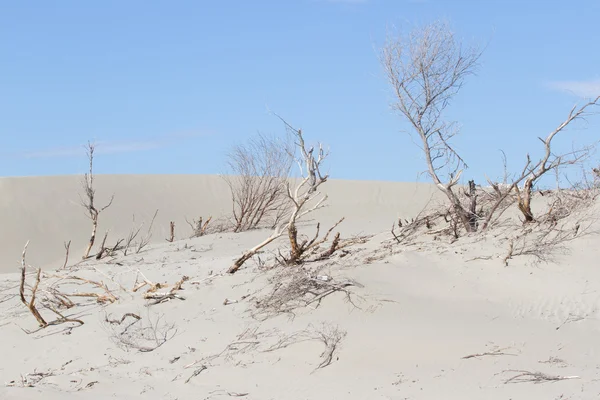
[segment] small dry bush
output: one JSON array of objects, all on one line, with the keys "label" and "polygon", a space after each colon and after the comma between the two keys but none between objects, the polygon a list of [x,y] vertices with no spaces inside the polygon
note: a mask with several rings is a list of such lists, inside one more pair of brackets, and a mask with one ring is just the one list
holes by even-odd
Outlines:
[{"label": "small dry bush", "polygon": [[600,219],[598,212],[598,198],[600,194],[599,189],[571,190],[558,190],[545,193],[546,201],[545,211],[533,222],[521,227],[516,227],[508,239],[509,247],[504,261],[506,265],[511,258],[517,256],[529,256],[534,264],[554,262],[559,255],[566,255],[570,253],[569,243],[580,238],[598,233],[598,223]]},{"label": "small dry bush", "polygon": [[351,292],[350,287],[363,287],[357,282],[350,279],[336,278],[324,273],[325,265],[310,268],[303,266],[275,270],[269,281],[269,288],[265,295],[260,295],[255,300],[256,311],[254,316],[259,319],[266,319],[283,314],[286,314],[293,318],[297,310],[309,306],[318,306],[324,298],[337,292],[343,293],[347,301],[358,308],[358,304],[353,300],[359,296]]},{"label": "small dry bush", "polygon": [[293,145],[289,140],[281,140],[277,138],[260,134],[246,143],[235,145],[228,155],[228,164],[231,175],[222,176],[230,188],[233,205],[233,232],[242,232],[263,226],[272,228],[279,224],[287,215],[289,208],[286,183],[291,169]]},{"label": "small dry bush", "polygon": [[174,337],[177,332],[176,325],[164,321],[164,315],[152,315],[149,311],[144,318],[132,313],[126,313],[120,318],[113,318],[109,315],[106,315],[104,321],[104,328],[109,334],[112,341],[120,348],[125,351],[134,350],[141,352],[152,352]]}]

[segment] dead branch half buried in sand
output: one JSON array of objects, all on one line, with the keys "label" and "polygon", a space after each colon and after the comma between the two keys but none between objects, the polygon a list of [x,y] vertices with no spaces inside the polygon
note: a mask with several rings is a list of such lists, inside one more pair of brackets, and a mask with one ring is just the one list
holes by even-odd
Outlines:
[{"label": "dead branch half buried in sand", "polygon": [[535,384],[543,383],[560,381],[565,380],[580,379],[580,376],[563,376],[546,374],[541,372],[533,372],[522,370],[507,370],[503,372],[517,373],[518,374],[508,379],[504,382],[505,384],[512,383],[537,383]]},{"label": "dead branch half buried in sand", "polygon": [[117,301],[118,297],[112,293],[112,292],[104,282],[100,281],[94,281],[83,278],[73,275],[66,276],[56,275],[47,275],[50,277],[58,278],[66,280],[71,280],[81,282],[84,284],[88,284],[102,290],[104,293],[86,292],[82,292],[68,293],[64,295],[72,297],[89,297],[96,298],[97,303],[113,303]]},{"label": "dead branch half buried in sand", "polygon": [[40,327],[46,327],[48,324],[41,315],[37,309],[35,305],[36,296],[40,281],[41,269],[42,268],[38,268],[37,270],[35,283],[32,289],[31,297],[29,301],[26,300],[24,292],[25,288],[26,272],[26,264],[25,260],[27,248],[29,243],[29,240],[25,245],[22,253],[21,266],[21,280],[19,294],[20,292],[20,298],[23,304],[27,307],[38,322]]},{"label": "dead branch half buried in sand", "polygon": [[189,280],[189,276],[184,276],[177,282],[176,282],[172,289],[167,292],[163,293],[155,292],[146,292],[144,295],[144,299],[152,299],[155,300],[146,305],[149,306],[162,303],[162,302],[174,299],[184,300],[186,299],[175,292],[182,290],[182,284],[188,280]]},{"label": "dead branch half buried in sand", "polygon": [[497,349],[487,352],[473,354],[462,357],[461,359],[467,359],[478,358],[488,356],[516,356],[516,354],[508,353],[503,352],[509,348],[507,348],[503,348],[501,349]]},{"label": "dead branch half buried in sand", "polygon": [[[112,319],[106,316],[104,321],[109,325],[105,325],[105,329],[109,331],[111,340],[118,346],[126,351],[133,349],[143,352],[152,352],[174,337],[177,333],[176,325],[167,323],[163,319],[163,315],[157,315],[154,320],[149,313],[145,319],[133,313],[126,313],[119,319]],[[118,328],[128,317],[134,320],[123,329]]]},{"label": "dead branch half buried in sand", "polygon": [[[42,270],[38,267],[36,274],[36,280],[31,290],[31,297],[28,302],[25,297],[26,273],[26,253],[29,242],[28,240],[22,252],[21,267],[21,279],[19,291],[19,295],[22,302],[30,311],[32,315],[36,318],[40,328],[34,331],[23,330],[29,334],[34,333],[51,325],[57,325],[62,323],[73,322],[83,325],[83,321],[76,319],[71,319],[64,316],[55,309],[50,306],[46,307],[60,318],[49,323],[45,320],[39,312],[35,304],[37,292],[40,284]],[[66,296],[61,293],[62,298]]]}]

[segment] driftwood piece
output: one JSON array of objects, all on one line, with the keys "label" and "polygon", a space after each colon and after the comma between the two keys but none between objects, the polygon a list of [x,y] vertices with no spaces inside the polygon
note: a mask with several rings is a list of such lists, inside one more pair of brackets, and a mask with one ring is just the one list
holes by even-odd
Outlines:
[{"label": "driftwood piece", "polygon": [[25,292],[26,268],[26,260],[25,262],[27,248],[29,243],[29,240],[25,245],[22,253],[21,266],[21,279],[20,288],[19,292],[22,303],[30,310],[31,314],[35,317],[38,322],[40,327],[46,327],[48,324],[41,315],[35,306],[36,294],[39,286],[41,273],[41,268],[38,268],[37,270],[35,283],[32,289],[31,297],[29,301],[26,300],[24,290]]},{"label": "driftwood piece", "polygon": [[183,296],[178,295],[176,292],[182,290],[182,284],[188,280],[189,280],[189,276],[183,276],[179,281],[175,283],[175,284],[171,290],[167,292],[146,292],[144,295],[144,299],[150,299],[155,300],[147,304],[147,306],[155,305],[173,299],[186,300]]}]

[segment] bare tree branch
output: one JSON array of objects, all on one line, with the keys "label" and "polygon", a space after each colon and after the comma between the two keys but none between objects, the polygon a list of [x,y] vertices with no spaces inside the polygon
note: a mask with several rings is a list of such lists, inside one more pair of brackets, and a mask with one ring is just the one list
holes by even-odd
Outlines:
[{"label": "bare tree branch", "polygon": [[[391,107],[405,117],[419,136],[422,150],[425,156],[428,173],[438,188],[447,196],[463,226],[469,233],[477,229],[468,210],[464,207],[453,188],[458,182],[463,170],[467,165],[450,144],[450,140],[458,133],[456,123],[443,121],[443,112],[462,87],[466,78],[475,73],[482,52],[475,48],[466,49],[455,38],[448,25],[442,22],[434,22],[402,36],[390,37],[381,51],[380,60],[396,98]],[[449,173],[448,181],[443,182],[440,173],[446,169]]]},{"label": "bare tree branch", "polygon": [[89,163],[89,170],[84,176],[83,182],[84,198],[81,198],[81,205],[85,208],[89,218],[92,222],[92,232],[87,246],[82,257],[84,260],[88,258],[95,241],[97,231],[99,214],[111,206],[114,199],[114,195],[112,195],[108,203],[103,207],[97,209],[95,202],[95,195],[93,165],[95,148],[95,144],[89,141],[85,147]]},{"label": "bare tree branch", "polygon": [[[600,100],[599,96],[578,108],[574,106],[565,120],[553,131],[544,139],[538,138],[544,145],[544,155],[535,165],[531,165],[531,161],[528,154],[525,170],[523,174],[517,178],[514,185],[518,198],[518,207],[524,217],[524,223],[534,222],[534,216],[531,209],[531,201],[533,193],[533,187],[539,180],[543,176],[549,171],[558,169],[560,166],[577,164],[589,154],[589,148],[578,149],[566,154],[556,155],[552,153],[552,142],[555,137],[574,121],[587,115],[587,109],[593,106],[597,106]],[[519,189],[519,183],[524,180],[523,187]]]},{"label": "bare tree branch", "polygon": [[[390,37],[382,50],[380,59],[396,99],[391,106],[409,122],[420,138],[421,148],[425,156],[429,175],[440,190],[447,196],[463,226],[469,232],[476,230],[469,210],[464,207],[453,188],[458,182],[466,163],[448,142],[458,133],[456,123],[443,121],[443,113],[455,95],[459,92],[468,76],[474,74],[482,52],[475,48],[465,48],[457,40],[447,24],[440,22],[433,23],[416,29],[404,36]],[[446,169],[449,173],[449,179],[445,183],[439,174]]]},{"label": "bare tree branch", "polygon": [[292,159],[290,155],[293,146],[289,140],[283,141],[261,134],[246,143],[234,146],[228,155],[228,166],[233,175],[222,176],[230,188],[233,204],[234,232],[241,232],[256,228],[265,222],[272,228],[279,224],[286,215],[281,213],[289,209],[286,205],[287,199],[285,191],[285,183],[289,175]]},{"label": "bare tree branch", "polygon": [[265,240],[244,253],[229,269],[228,273],[235,273],[243,264],[261,249],[286,233],[290,241],[291,250],[289,259],[290,263],[296,263],[302,255],[301,247],[297,239],[297,231],[296,224],[298,220],[317,209],[321,208],[328,197],[319,195],[318,188],[327,181],[328,175],[321,172],[322,163],[328,155],[320,144],[316,156],[314,147],[307,148],[301,131],[294,128],[277,115],[284,123],[290,133],[294,136],[296,147],[301,153],[296,160],[299,166],[302,176],[294,188],[288,180],[285,186],[291,205],[288,219],[278,224],[271,235]]}]

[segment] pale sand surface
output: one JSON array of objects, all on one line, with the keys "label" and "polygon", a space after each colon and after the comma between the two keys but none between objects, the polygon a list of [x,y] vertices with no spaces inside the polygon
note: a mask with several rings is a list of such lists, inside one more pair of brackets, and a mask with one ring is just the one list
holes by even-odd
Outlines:
[{"label": "pale sand surface", "polygon": [[[101,216],[99,233],[110,228],[110,238],[122,237],[130,230],[133,211],[139,220],[149,220],[158,207],[153,244],[141,253],[99,261],[86,261],[67,273],[107,282],[120,300],[103,306],[88,298],[76,298],[78,305],[63,312],[67,316],[83,320],[85,325],[62,324],[28,335],[22,329],[35,330],[35,320],[14,294],[18,292],[17,268],[23,244],[29,239],[28,263],[48,270],[62,263],[64,240],[72,239],[73,263],[79,257],[89,234],[89,222],[77,205],[78,177],[25,178],[0,178],[0,206],[2,267],[0,301],[0,399],[129,399],[140,398],[165,399],[442,399],[600,399],[600,346],[599,333],[600,277],[598,236],[588,236],[568,244],[571,253],[557,256],[556,263],[533,265],[525,258],[514,258],[507,267],[501,262],[506,246],[493,236],[465,237],[451,244],[445,239],[412,246],[385,248],[392,222],[400,216],[409,218],[419,212],[436,191],[431,185],[407,183],[334,181],[326,185],[331,205],[311,217],[327,226],[345,215],[339,230],[345,237],[356,234],[375,234],[366,242],[351,248],[348,255],[304,267],[340,282],[350,279],[361,285],[350,287],[352,304],[343,293],[336,293],[288,315],[264,316],[256,303],[270,296],[283,267],[265,271],[252,259],[236,275],[221,275],[244,250],[262,240],[270,232],[224,233],[189,240],[185,218],[226,214],[230,207],[226,186],[215,176],[98,176],[99,199],[115,193],[114,205]],[[104,317],[119,318],[126,313],[140,314],[142,326],[161,317],[159,324],[174,325],[174,337],[152,352],[140,352],[112,339],[128,325],[107,324]],[[172,284],[185,275],[191,277],[179,293],[186,298],[147,307],[142,291],[131,293],[138,269],[151,281]],[[314,336],[315,331],[330,332],[336,328],[344,334],[330,365],[318,370],[326,346]],[[543,383],[506,381],[523,370],[574,379]],[[19,388],[22,376],[36,372],[52,372],[33,387]],[[175,243],[165,243],[170,219],[183,231]],[[504,354],[463,359],[468,355],[499,350]],[[185,383],[203,364],[207,369]],[[314,226],[314,221],[302,228],[308,235]],[[270,247],[269,251],[285,245],[283,240]],[[54,318],[48,310],[41,311],[49,321]],[[224,306],[224,299],[238,301]],[[84,290],[72,285],[70,291]]]}]

